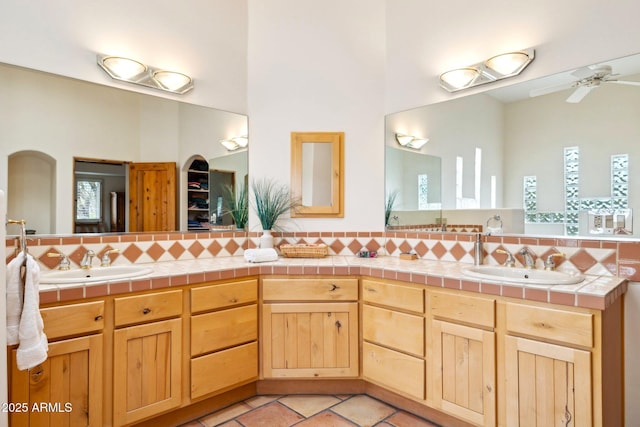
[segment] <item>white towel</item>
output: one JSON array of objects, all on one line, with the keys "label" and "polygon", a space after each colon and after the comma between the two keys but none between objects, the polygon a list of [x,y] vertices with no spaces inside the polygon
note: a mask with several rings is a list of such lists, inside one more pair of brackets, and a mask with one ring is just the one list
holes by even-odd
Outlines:
[{"label": "white towel", "polygon": [[39,308],[39,292],[40,270],[38,265],[31,255],[26,254],[26,269],[24,289],[24,296],[22,312],[19,329],[19,345],[16,356],[17,365],[19,370],[23,370],[32,368],[43,362],[47,359],[48,345],[47,338],[44,332],[44,327]]},{"label": "white towel", "polygon": [[6,315],[7,337],[7,344],[10,345],[18,344],[19,340],[18,334],[20,318],[22,310],[22,296],[21,273],[21,269],[24,263],[25,257],[25,253],[21,252],[6,266]]},{"label": "white towel", "polygon": [[255,263],[262,262],[274,261],[278,260],[278,254],[274,248],[259,248],[257,249],[248,249],[244,251],[244,256],[247,261]]}]

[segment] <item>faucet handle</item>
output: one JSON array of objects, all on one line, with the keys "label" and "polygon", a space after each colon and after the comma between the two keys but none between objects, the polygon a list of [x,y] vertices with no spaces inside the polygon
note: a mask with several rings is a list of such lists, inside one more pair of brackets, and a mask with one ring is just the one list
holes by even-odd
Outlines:
[{"label": "faucet handle", "polygon": [[106,251],[105,251],[101,259],[101,266],[104,267],[109,267],[111,264],[111,259],[109,255],[112,253],[117,253],[121,251],[118,249],[110,249]]},{"label": "faucet handle", "polygon": [[47,257],[54,257],[61,258],[61,259],[56,268],[59,270],[69,270],[70,268],[70,262],[68,258],[65,254],[57,252],[49,252],[48,254],[47,252]]},{"label": "faucet handle", "polygon": [[564,253],[557,252],[559,253],[554,253],[549,255],[546,259],[544,263],[544,266],[545,270],[554,270],[555,268],[555,262],[554,258],[557,257],[565,257]]},{"label": "faucet handle", "polygon": [[496,249],[496,252],[501,254],[505,254],[508,256],[507,257],[503,265],[506,267],[515,267],[515,259],[511,252],[507,250],[500,249]]}]

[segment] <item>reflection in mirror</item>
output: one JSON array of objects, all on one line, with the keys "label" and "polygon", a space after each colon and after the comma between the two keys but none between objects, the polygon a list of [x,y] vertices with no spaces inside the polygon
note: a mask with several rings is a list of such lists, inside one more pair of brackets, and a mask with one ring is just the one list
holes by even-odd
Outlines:
[{"label": "reflection in mirror", "polygon": [[[632,212],[640,207],[640,181],[631,180],[634,159],[640,158],[640,123],[638,119],[640,100],[640,54],[566,71],[560,74],[393,114],[386,117],[386,141],[390,146],[396,132],[429,136],[428,153],[442,158],[442,217],[451,217],[450,212],[465,212],[457,221],[484,225],[489,217],[501,209],[523,213],[522,228],[526,234],[543,235],[580,235],[584,236],[639,235],[640,229],[633,227]],[[586,91],[573,86],[579,76],[594,77],[604,67],[619,75],[604,78],[621,80],[627,83],[603,82]],[[536,97],[528,96],[533,89]]]},{"label": "reflection in mirror", "polygon": [[[9,213],[13,216],[26,219],[28,226],[40,234],[69,234],[74,232],[74,203],[75,186],[73,157],[100,159],[118,159],[126,162],[183,164],[191,156],[198,155],[204,159],[216,157],[224,148],[216,142],[235,136],[248,134],[248,121],[246,116],[211,108],[188,104],[165,98],[114,88],[0,63],[0,91],[2,99],[0,103],[0,170],[7,170],[8,174],[0,174],[0,188],[7,191]],[[187,176],[186,170],[178,180],[179,202],[175,208],[180,229],[186,230]],[[23,188],[25,170],[29,171],[29,182],[47,183]],[[134,231],[130,224],[125,223],[125,230]]]},{"label": "reflection in mirror", "polygon": [[218,227],[222,229],[232,227],[239,229],[245,228],[247,215],[246,209],[248,206],[242,204],[241,199],[247,198],[246,190],[248,186],[248,156],[247,149],[239,152],[235,151],[226,155],[222,155],[209,160],[210,176],[209,182],[210,188],[210,211],[212,230]]},{"label": "reflection in mirror", "polygon": [[343,208],[343,148],[344,132],[292,132],[291,137],[291,188],[293,196],[301,198],[302,206],[290,215],[293,217],[343,217],[344,213]]},{"label": "reflection in mirror", "polygon": [[386,190],[389,211],[387,215],[387,226],[393,229],[406,229],[409,224],[411,229],[432,228],[440,218],[441,202],[441,158],[415,151],[386,146],[385,152]]}]

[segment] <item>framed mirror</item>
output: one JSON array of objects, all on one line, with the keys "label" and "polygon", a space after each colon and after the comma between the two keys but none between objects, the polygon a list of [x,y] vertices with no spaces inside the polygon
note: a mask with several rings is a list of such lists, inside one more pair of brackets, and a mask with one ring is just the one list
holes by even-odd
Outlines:
[{"label": "framed mirror", "polygon": [[344,217],[344,163],[343,154],[344,132],[291,132],[291,190],[294,197],[299,197],[302,205],[297,212],[291,212],[292,217]]}]

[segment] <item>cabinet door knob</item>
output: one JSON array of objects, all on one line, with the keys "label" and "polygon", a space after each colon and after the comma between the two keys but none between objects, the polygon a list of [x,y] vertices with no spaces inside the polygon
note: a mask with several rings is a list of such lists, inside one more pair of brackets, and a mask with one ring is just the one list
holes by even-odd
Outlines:
[{"label": "cabinet door knob", "polygon": [[340,287],[335,284],[331,284],[332,288],[331,287],[330,291],[334,291],[338,289],[340,289],[338,288]]},{"label": "cabinet door knob", "polygon": [[149,308],[144,308],[142,311],[143,314],[146,315],[150,313],[151,311],[151,309]]},{"label": "cabinet door knob", "polygon": [[42,377],[44,370],[42,366],[38,365],[35,369],[31,370],[30,374],[31,378],[31,381],[35,383],[39,381]]},{"label": "cabinet door knob", "polygon": [[102,315],[99,315],[95,316],[94,320],[97,321],[99,321],[103,319],[103,316]]},{"label": "cabinet door knob", "polygon": [[341,323],[339,320],[335,322],[335,326],[337,327],[339,333],[341,327],[342,327]]},{"label": "cabinet door knob", "polygon": [[238,302],[238,298],[234,297],[229,301],[232,303],[236,303]]}]

